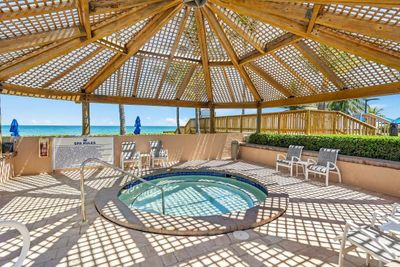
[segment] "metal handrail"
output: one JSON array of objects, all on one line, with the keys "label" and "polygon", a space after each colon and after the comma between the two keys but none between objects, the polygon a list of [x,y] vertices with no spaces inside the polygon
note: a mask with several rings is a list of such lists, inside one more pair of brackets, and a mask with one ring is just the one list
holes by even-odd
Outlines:
[{"label": "metal handrail", "polygon": [[20,254],[19,258],[13,266],[14,267],[21,267],[29,251],[30,245],[30,235],[28,230],[26,226],[23,224],[16,221],[0,221],[0,228],[3,227],[7,227],[14,228],[19,231],[23,238],[23,245]]},{"label": "metal handrail", "polygon": [[165,212],[165,205],[164,192],[163,188],[148,181],[140,177],[138,177],[128,172],[109,163],[99,159],[95,158],[89,158],[84,161],[81,165],[80,172],[80,180],[81,202],[81,211],[82,223],[86,223],[87,220],[86,215],[85,199],[84,184],[84,169],[87,164],[91,162],[96,162],[102,165],[113,169],[122,173],[126,175],[134,178],[134,180],[139,180],[142,182],[158,189],[161,191],[162,203],[162,213],[164,216]]}]

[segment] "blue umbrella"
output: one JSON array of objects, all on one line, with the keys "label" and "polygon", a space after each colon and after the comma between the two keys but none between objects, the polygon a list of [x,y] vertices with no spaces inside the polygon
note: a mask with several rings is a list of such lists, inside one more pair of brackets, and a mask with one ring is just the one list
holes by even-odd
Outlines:
[{"label": "blue umbrella", "polygon": [[20,136],[19,134],[19,130],[18,127],[19,127],[18,123],[16,119],[13,119],[13,120],[10,127],[11,136],[16,136],[16,137]]},{"label": "blue umbrella", "polygon": [[392,122],[399,124],[400,124],[400,117],[396,119]]},{"label": "blue umbrella", "polygon": [[134,127],[135,127],[134,133],[135,135],[139,135],[141,131],[140,126],[141,128],[140,118],[138,115],[137,118],[136,118]]}]

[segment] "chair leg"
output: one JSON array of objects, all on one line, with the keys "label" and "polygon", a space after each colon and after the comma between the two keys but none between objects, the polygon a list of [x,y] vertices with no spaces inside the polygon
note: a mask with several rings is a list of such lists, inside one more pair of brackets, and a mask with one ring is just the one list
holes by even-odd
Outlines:
[{"label": "chair leg", "polygon": [[339,178],[339,183],[342,183],[342,179],[341,174],[339,169],[337,169],[337,174]]},{"label": "chair leg", "polygon": [[290,165],[290,177],[293,177],[293,165]]},{"label": "chair leg", "polygon": [[329,184],[329,171],[327,171],[326,176],[326,180],[325,183],[327,187]]},{"label": "chair leg", "polygon": [[367,252],[366,259],[366,266],[369,266],[370,264],[370,256]]},{"label": "chair leg", "polygon": [[338,267],[343,267],[344,265],[345,250],[346,238],[343,238],[341,241],[341,247],[339,255]]},{"label": "chair leg", "polygon": [[279,165],[277,163],[276,166],[276,172],[278,172]]},{"label": "chair leg", "polygon": [[305,180],[308,180],[309,178],[309,173],[307,167],[305,170]]}]

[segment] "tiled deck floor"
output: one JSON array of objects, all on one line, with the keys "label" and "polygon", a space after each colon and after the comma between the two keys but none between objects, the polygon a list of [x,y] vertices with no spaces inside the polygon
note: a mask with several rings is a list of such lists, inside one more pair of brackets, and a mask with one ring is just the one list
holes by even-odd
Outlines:
[{"label": "tiled deck floor", "polygon": [[[242,162],[218,161],[195,161],[179,165],[191,168],[203,167],[224,170],[232,170],[276,182],[282,185],[290,195],[291,202],[285,215],[272,223],[248,231],[251,239],[244,241],[235,240],[231,234],[208,237],[183,237],[158,235],[130,230],[113,224],[99,216],[94,207],[92,201],[97,190],[111,185],[117,181],[122,184],[126,180],[116,179],[115,173],[108,169],[88,172],[87,187],[89,224],[82,228],[79,223],[79,172],[68,172],[57,175],[42,175],[19,177],[0,186],[0,218],[20,221],[28,226],[31,234],[31,247],[24,265],[28,266],[190,266],[336,266],[339,244],[333,239],[343,230],[345,219],[366,224],[370,221],[374,209],[388,212],[391,204],[399,200],[359,189],[335,184],[325,187],[320,180],[305,182],[300,178],[291,178],[264,167]],[[15,231],[6,231],[0,228],[0,265],[11,266],[20,251],[20,241]],[[361,253],[352,253],[346,259],[346,266],[363,266],[365,256]],[[377,265],[374,261],[371,266]]]}]

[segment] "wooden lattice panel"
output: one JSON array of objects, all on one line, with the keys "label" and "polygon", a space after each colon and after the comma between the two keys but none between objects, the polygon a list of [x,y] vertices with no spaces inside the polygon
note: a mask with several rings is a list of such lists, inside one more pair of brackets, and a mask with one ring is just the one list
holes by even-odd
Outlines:
[{"label": "wooden lattice panel", "polygon": [[192,64],[188,62],[181,60],[176,60],[171,63],[164,81],[162,81],[162,86],[160,92],[159,98],[163,99],[167,99],[174,100],[178,90],[180,89],[184,81],[185,77],[190,71]]},{"label": "wooden lattice panel", "polygon": [[317,70],[315,66],[311,63],[296,49],[291,45],[278,50],[275,54],[280,60],[290,68],[297,74],[302,86],[306,88],[311,91],[315,91],[319,93],[336,91],[337,89],[332,82],[326,83],[325,78],[322,73]]},{"label": "wooden lattice panel", "polygon": [[230,60],[225,50],[220,43],[218,38],[217,36],[212,29],[207,20],[206,19],[204,25],[205,27],[206,37],[209,60],[209,61],[213,62],[224,61],[228,61]]},{"label": "wooden lattice panel", "polygon": [[49,0],[45,1],[41,0],[17,0],[19,1],[11,0],[3,0],[0,4],[0,14],[4,13],[5,14],[16,12],[21,12],[38,8],[46,6],[47,7],[55,7],[61,4],[66,4],[70,3],[72,4],[75,2],[72,0]]},{"label": "wooden lattice panel", "polygon": [[342,5],[338,4],[333,4],[324,6],[324,12],[334,13],[343,16],[347,16],[363,20],[373,21],[384,24],[395,25],[400,25],[400,7],[396,7],[388,8],[384,7],[364,6],[359,5],[347,6]]},{"label": "wooden lattice panel", "polygon": [[263,79],[257,74],[253,71],[250,68],[246,67],[246,70],[250,77],[253,83],[264,100],[267,101],[277,100],[285,98],[285,96],[279,91],[270,84]]},{"label": "wooden lattice panel", "polygon": [[18,58],[28,54],[38,49],[40,47],[32,47],[30,48],[23,49],[15,51],[14,51],[7,53],[0,54],[0,65],[2,65],[13,61]]},{"label": "wooden lattice panel", "polygon": [[205,84],[204,79],[204,74],[202,66],[198,66],[200,67],[197,67],[190,80],[181,98],[182,100],[193,101],[203,102],[207,102],[207,96]]},{"label": "wooden lattice panel", "polygon": [[179,26],[185,14],[185,10],[182,9],[174,18],[170,20],[170,22],[165,25],[152,39],[143,46],[142,50],[159,54],[170,55],[172,47],[175,41]]},{"label": "wooden lattice panel", "polygon": [[[80,60],[98,48],[96,45],[93,44],[77,49],[66,55],[56,58],[45,64],[40,65],[26,72],[8,79],[7,82],[21,85],[40,88],[50,80],[66,70],[70,68],[79,63]],[[75,79],[78,77],[74,77],[74,81]]]},{"label": "wooden lattice panel", "polygon": [[211,74],[214,102],[219,103],[235,102],[235,99],[233,94],[233,90],[230,84],[227,83],[230,82],[226,80],[226,76],[224,68],[220,67],[212,67],[210,70]]},{"label": "wooden lattice panel", "polygon": [[224,70],[225,68],[226,75],[228,79],[233,90],[234,96],[237,102],[249,102],[254,101],[254,97],[253,96],[245,84],[243,80],[237,70],[233,67],[225,67]]},{"label": "wooden lattice panel", "polygon": [[345,84],[346,88],[353,88],[370,86],[400,81],[400,75],[399,71],[393,69],[362,58],[330,47],[325,46],[310,40],[306,40],[305,43],[315,51],[318,55],[335,73]]},{"label": "wooden lattice panel", "polygon": [[114,51],[106,49],[102,49],[97,45],[95,49],[91,54],[86,55],[90,58],[86,62],[72,70],[66,75],[61,78],[50,85],[49,88],[65,91],[80,92],[83,88],[86,83],[109,61],[111,57],[115,55]]},{"label": "wooden lattice panel", "polygon": [[254,19],[247,16],[243,16],[231,10],[226,9],[221,7],[218,7],[221,11],[233,21],[237,24],[237,26],[244,30],[254,40],[262,46],[264,46],[268,43],[286,33],[286,32],[280,29]]},{"label": "wooden lattice panel", "polygon": [[268,74],[277,82],[288,90],[292,95],[297,96],[306,96],[312,94],[309,88],[305,87],[299,79],[295,77],[270,55],[267,55],[260,59],[255,62],[262,70]]},{"label": "wooden lattice panel", "polygon": [[2,21],[0,24],[0,39],[4,39],[27,35],[37,33],[46,32],[59,29],[63,29],[72,27],[80,25],[79,21],[77,9],[73,9],[71,10],[65,10],[57,12],[43,14],[35,16],[27,17],[16,19]]},{"label": "wooden lattice panel", "polygon": [[163,72],[164,72],[166,62],[164,58],[148,57],[144,59],[143,58],[143,62],[139,79],[137,93],[137,97],[142,98],[155,98],[159,84],[160,84]]},{"label": "wooden lattice panel", "polygon": [[191,8],[189,16],[187,20],[180,40],[178,46],[175,56],[177,56],[185,58],[189,58],[197,60],[199,60],[201,56],[200,53],[200,49],[198,40],[197,27],[195,19],[194,10],[192,9]]},{"label": "wooden lattice panel", "polygon": [[147,24],[149,19],[145,19],[138,22],[133,25],[104,38],[103,39],[107,41],[115,44],[122,47],[126,45],[131,39],[135,37],[140,30]]}]

